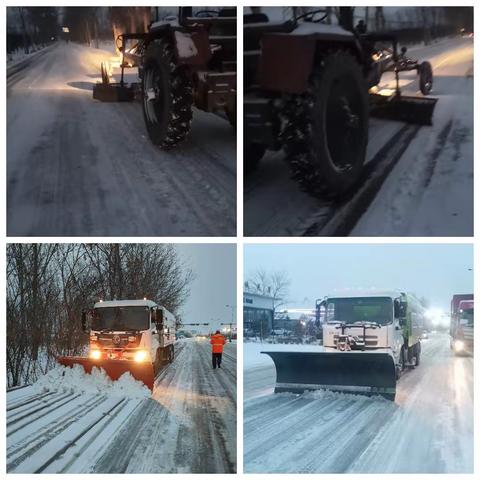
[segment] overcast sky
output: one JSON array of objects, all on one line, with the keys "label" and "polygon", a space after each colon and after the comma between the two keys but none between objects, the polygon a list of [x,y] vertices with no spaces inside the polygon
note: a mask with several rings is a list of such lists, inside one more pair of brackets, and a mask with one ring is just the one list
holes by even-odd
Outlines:
[{"label": "overcast sky", "polygon": [[344,289],[359,289],[398,290],[410,292],[428,299],[431,307],[437,307],[449,311],[451,296],[456,293],[473,293],[473,271],[469,271],[473,266],[473,250],[471,245],[419,244],[370,244],[300,245],[245,245],[244,268],[246,278],[259,267],[269,271],[285,270],[291,281],[288,298],[288,307],[301,306],[307,308],[314,307],[315,299],[328,295],[337,294]]},{"label": "overcast sky", "polygon": [[[184,260],[189,264],[196,276],[195,280],[191,286],[191,294],[183,309],[183,317],[184,323],[211,323],[211,327],[204,327],[206,332],[220,328],[220,323],[231,322],[232,314],[231,308],[227,308],[225,305],[236,305],[236,245],[232,244],[176,244],[176,249]],[[187,327],[191,329],[198,329],[202,327]]]}]

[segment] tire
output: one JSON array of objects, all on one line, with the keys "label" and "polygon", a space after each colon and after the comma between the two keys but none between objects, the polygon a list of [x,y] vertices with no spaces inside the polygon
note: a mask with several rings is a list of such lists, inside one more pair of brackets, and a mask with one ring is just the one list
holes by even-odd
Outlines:
[{"label": "tire", "polygon": [[244,144],[244,172],[246,176],[250,174],[257,169],[261,159],[264,155],[267,148],[263,145],[255,143],[249,144]]},{"label": "tire", "polygon": [[360,176],[365,158],[368,139],[368,121],[369,115],[368,90],[361,68],[352,55],[339,51],[325,57],[312,76],[309,89],[306,94],[289,96],[281,113],[282,119],[281,138],[291,169],[293,178],[299,183],[301,189],[315,196],[336,198],[344,195],[356,182]]},{"label": "tire", "polygon": [[183,141],[190,130],[192,118],[193,92],[192,82],[187,67],[176,65],[172,46],[169,42],[162,40],[153,42],[149,45],[145,53],[142,78],[142,100],[144,118],[149,136],[153,143],[165,149],[171,148]]},{"label": "tire", "polygon": [[425,61],[420,64],[418,72],[419,72],[419,88],[423,95],[427,95],[431,92],[433,85],[433,74],[432,67],[430,63]]},{"label": "tire", "polygon": [[420,365],[421,349],[421,342],[419,342],[416,344],[415,353],[415,365],[416,367]]}]

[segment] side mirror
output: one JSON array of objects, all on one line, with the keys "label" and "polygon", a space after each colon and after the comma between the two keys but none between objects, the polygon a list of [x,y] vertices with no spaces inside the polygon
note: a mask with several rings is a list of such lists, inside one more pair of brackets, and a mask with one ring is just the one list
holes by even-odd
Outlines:
[{"label": "side mirror", "polygon": [[157,329],[161,329],[163,325],[164,318],[163,315],[163,310],[159,309],[155,310],[155,317],[154,319],[157,326]]},{"label": "side mirror", "polygon": [[84,309],[82,312],[82,331],[87,333],[88,332],[87,323],[87,313]]}]

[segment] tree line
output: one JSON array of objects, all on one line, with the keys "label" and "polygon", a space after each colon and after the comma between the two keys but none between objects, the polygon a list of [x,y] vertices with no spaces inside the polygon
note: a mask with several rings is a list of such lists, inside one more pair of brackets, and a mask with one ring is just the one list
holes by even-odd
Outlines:
[{"label": "tree line", "polygon": [[88,335],[83,332],[81,326],[82,309],[91,308],[97,300],[149,298],[157,302],[177,316],[178,328],[181,324],[180,311],[189,294],[190,285],[194,278],[193,271],[181,260],[172,244],[8,244],[7,250],[7,379],[9,387],[32,382],[53,366],[57,355],[81,355],[88,343]]}]

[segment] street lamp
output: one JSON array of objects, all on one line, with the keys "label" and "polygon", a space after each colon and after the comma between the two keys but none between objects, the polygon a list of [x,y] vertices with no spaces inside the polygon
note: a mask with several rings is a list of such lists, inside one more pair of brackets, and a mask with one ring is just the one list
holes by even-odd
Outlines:
[{"label": "street lamp", "polygon": [[229,323],[221,323],[221,325],[225,325],[229,326],[229,342],[233,341],[232,340],[232,328],[235,323],[236,325],[236,322],[234,320],[234,312],[236,308],[236,306],[234,305],[228,305],[228,304],[224,306],[227,308],[231,308],[232,315],[231,318],[231,322]]}]

